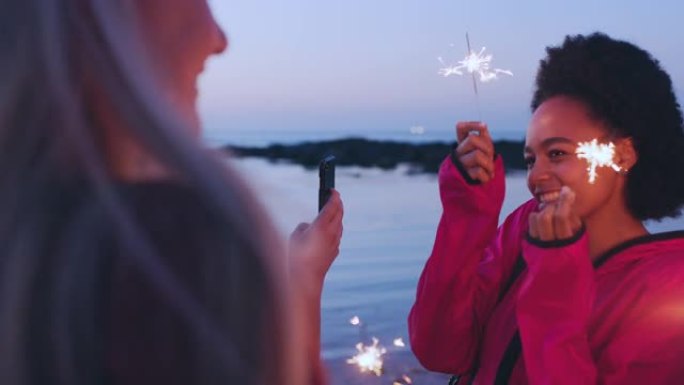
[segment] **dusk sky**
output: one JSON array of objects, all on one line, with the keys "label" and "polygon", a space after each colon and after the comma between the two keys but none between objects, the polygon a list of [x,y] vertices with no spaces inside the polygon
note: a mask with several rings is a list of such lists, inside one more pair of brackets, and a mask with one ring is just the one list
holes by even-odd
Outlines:
[{"label": "dusk sky", "polygon": [[[546,46],[560,44],[565,35],[603,31],[614,37],[633,42],[652,53],[670,74],[680,101],[684,95],[684,4],[678,1],[648,2],[644,0],[574,1],[351,0],[339,1],[311,0],[214,0],[209,3],[230,39],[230,48],[224,55],[212,59],[200,81],[200,109],[205,128],[205,136],[210,140],[228,140],[246,132],[266,136],[276,132],[311,132],[314,140],[321,131],[345,134],[407,132],[411,126],[421,126],[431,133],[444,132],[446,141],[456,121],[481,119],[488,122],[494,137],[522,137],[530,115],[529,107],[535,71]],[[461,60],[466,52],[465,34],[467,30],[474,50],[484,46],[493,56],[492,67],[510,70],[515,76],[479,85],[479,110],[469,77],[440,77],[438,55],[453,61]]]}]

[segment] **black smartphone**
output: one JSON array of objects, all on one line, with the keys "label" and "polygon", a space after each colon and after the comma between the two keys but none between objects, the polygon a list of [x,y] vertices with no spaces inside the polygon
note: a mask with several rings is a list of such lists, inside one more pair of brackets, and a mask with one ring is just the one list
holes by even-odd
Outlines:
[{"label": "black smartphone", "polygon": [[319,189],[318,210],[320,212],[329,199],[331,193],[331,189],[335,187],[335,158],[333,155],[329,155],[320,161],[319,168]]}]

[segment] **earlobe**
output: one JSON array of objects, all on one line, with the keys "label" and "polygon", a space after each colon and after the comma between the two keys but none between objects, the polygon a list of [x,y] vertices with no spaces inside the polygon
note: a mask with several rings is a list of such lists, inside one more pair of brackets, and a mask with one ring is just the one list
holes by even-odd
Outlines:
[{"label": "earlobe", "polygon": [[636,150],[634,146],[632,138],[626,138],[620,141],[617,147],[616,160],[617,165],[622,169],[622,173],[625,174],[635,165],[638,159],[638,155]]}]

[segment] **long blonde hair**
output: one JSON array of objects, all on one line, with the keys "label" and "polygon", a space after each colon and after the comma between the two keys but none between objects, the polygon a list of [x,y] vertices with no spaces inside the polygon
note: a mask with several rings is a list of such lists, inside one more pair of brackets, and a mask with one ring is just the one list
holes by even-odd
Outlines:
[{"label": "long blonde hair", "polygon": [[[119,241],[135,251],[134,263],[197,333],[198,341],[206,346],[207,361],[215,363],[228,378],[236,378],[240,371],[255,370],[251,377],[265,383],[297,381],[291,371],[287,349],[291,342],[282,279],[283,264],[280,243],[267,218],[233,169],[201,149],[198,143],[188,140],[189,129],[161,95],[134,24],[135,12],[129,2],[110,0],[15,0],[4,3],[0,18],[0,382],[12,385],[28,384],[29,359],[27,352],[29,307],[44,259],[66,254],[79,245],[69,244],[48,253],[42,252],[49,237],[43,224],[49,214],[42,211],[46,194],[60,180],[74,177],[91,188],[116,226]],[[93,77],[132,138],[219,213],[231,231],[225,235],[237,245],[230,250],[217,251],[216,259],[256,259],[261,263],[266,288],[261,288],[264,312],[273,322],[261,341],[239,341],[240,331],[227,331],[220,318],[213,317],[201,304],[186,293],[143,234],[122,197],[117,192],[103,152],[102,131],[90,99],[87,73]],[[66,314],[76,307],[86,313],[94,310],[84,306],[75,306],[67,282],[56,280],[52,305],[58,321],[47,327],[56,353],[54,383],[81,383],[83,370],[70,360],[73,328]],[[250,287],[231,287],[231,276],[245,274],[240,271],[226,271],[225,283],[214,288],[214,295],[220,298],[250,294]],[[262,345],[263,362],[244,364],[240,353],[245,344]],[[83,268],[70,259],[58,259],[60,272]],[[202,267],[212,271],[223,265],[218,261]],[[92,236],[87,228],[75,228],[85,238]],[[240,312],[246,309],[227,309],[222,313]],[[264,320],[255,320],[254,325],[265,325]],[[205,383],[199,373],[197,383]]]}]

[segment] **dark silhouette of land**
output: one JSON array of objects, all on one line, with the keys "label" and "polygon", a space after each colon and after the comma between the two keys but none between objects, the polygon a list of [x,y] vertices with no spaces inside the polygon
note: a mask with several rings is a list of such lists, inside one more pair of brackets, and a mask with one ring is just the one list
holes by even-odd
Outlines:
[{"label": "dark silhouette of land", "polygon": [[[435,173],[443,160],[452,150],[454,143],[434,142],[417,144],[393,141],[382,141],[357,138],[344,139],[315,142],[304,142],[296,144],[273,144],[266,147],[253,147],[227,146],[237,157],[256,157],[265,158],[272,161],[287,161],[298,164],[310,169],[317,168],[320,160],[324,157],[331,154],[337,158],[337,165],[344,166],[377,167],[388,170],[393,169],[400,164],[406,164],[410,166],[410,171],[417,173]],[[506,170],[521,170],[526,169],[522,158],[524,142],[501,140],[494,143],[496,152],[503,156]]]}]

